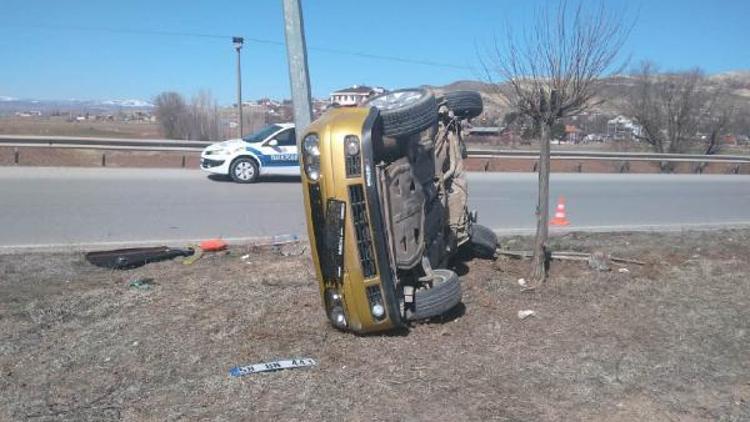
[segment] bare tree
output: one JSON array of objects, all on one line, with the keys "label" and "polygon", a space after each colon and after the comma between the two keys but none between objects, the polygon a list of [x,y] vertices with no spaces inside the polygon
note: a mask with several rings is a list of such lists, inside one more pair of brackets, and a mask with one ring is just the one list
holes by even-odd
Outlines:
[{"label": "bare tree", "polygon": [[243,111],[243,126],[246,133],[253,133],[261,129],[266,126],[266,112],[262,109],[251,107],[246,107]]},{"label": "bare tree", "polygon": [[[635,81],[635,86],[630,95],[626,96],[626,110],[641,127],[640,133],[636,134],[636,138],[651,145],[656,153],[685,153],[692,146],[698,147],[702,145],[701,152],[705,154],[716,154],[720,147],[720,138],[730,125],[735,113],[735,105],[729,93],[728,85],[720,82],[712,83],[699,68],[681,72],[659,73],[654,63],[644,62],[632,75]],[[662,166],[662,172],[671,170],[670,164],[665,162]]]},{"label": "bare tree", "polygon": [[716,92],[711,95],[711,98],[707,106],[707,115],[704,121],[701,125],[702,132],[706,133],[705,144],[703,150],[703,155],[711,155],[719,153],[721,148],[721,136],[731,129],[734,123],[736,114],[737,106],[736,102],[724,88],[718,88]]},{"label": "bare tree", "polygon": [[220,126],[220,122],[217,103],[209,91],[200,91],[191,101],[189,125],[190,139],[205,141],[217,141],[221,139]]},{"label": "bare tree", "polygon": [[553,125],[561,119],[579,114],[598,103],[595,97],[600,85],[600,78],[606,74],[619,72],[624,66],[615,66],[631,27],[624,25],[623,13],[609,13],[601,3],[596,9],[584,9],[582,1],[572,8],[563,0],[552,10],[539,10],[533,23],[519,38],[509,29],[503,43],[497,40],[482,62],[488,80],[513,109],[528,117],[538,129],[541,142],[539,165],[537,216],[537,226],[531,278],[535,285],[546,280],[548,261],[549,177],[550,161],[550,135]]},{"label": "bare tree", "polygon": [[154,98],[155,112],[156,116],[162,128],[164,136],[169,139],[184,139],[189,136],[189,132],[185,129],[185,124],[187,120],[187,106],[184,99],[179,93],[173,92],[162,92]]},{"label": "bare tree", "polygon": [[189,139],[205,141],[217,141],[222,139],[220,115],[217,104],[210,91],[201,91],[192,98],[189,106],[181,94],[174,92],[163,92],[153,100],[156,107],[155,114],[162,128],[165,137],[171,139]]}]

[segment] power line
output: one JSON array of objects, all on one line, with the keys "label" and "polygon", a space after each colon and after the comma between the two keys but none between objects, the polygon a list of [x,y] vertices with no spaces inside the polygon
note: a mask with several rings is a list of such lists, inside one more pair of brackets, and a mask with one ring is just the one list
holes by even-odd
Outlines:
[{"label": "power line", "polygon": [[34,28],[51,30],[68,31],[104,32],[125,34],[146,35],[181,36],[204,38],[221,39],[233,38],[229,35],[212,34],[189,32],[165,31],[159,30],[131,29],[123,28],[113,28],[90,26],[82,26],[39,24],[25,24],[3,23],[4,26],[11,26],[27,28]]},{"label": "power line", "polygon": [[[137,35],[148,35],[171,36],[190,37],[210,39],[232,39],[234,35],[227,35],[206,33],[139,29],[114,28],[91,26],[52,25],[46,24],[31,24],[3,23],[4,26],[12,26],[16,27],[45,29],[49,30],[102,32]],[[317,51],[327,53],[371,59],[436,67],[467,70],[472,70],[471,67],[428,60],[414,59],[372,53],[361,51],[352,51],[348,50],[324,47],[308,46],[308,50]],[[245,41],[268,45],[285,46],[284,41],[249,37],[243,37]]]}]

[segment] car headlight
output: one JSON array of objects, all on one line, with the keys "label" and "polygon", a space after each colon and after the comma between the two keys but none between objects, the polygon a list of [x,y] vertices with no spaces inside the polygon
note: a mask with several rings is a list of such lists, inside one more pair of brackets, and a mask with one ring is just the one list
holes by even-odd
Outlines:
[{"label": "car headlight", "polygon": [[344,143],[345,151],[347,155],[353,157],[358,155],[360,151],[360,145],[359,138],[354,135],[347,135],[344,139]]},{"label": "car headlight", "polygon": [[347,327],[347,321],[342,302],[341,297],[338,293],[331,289],[326,289],[325,294],[325,303],[328,310],[328,315],[330,320],[336,328],[343,330]]},{"label": "car headlight", "polygon": [[320,177],[320,151],[319,138],[317,134],[312,133],[305,136],[303,140],[303,160],[305,173],[310,180],[314,181],[318,181]]},{"label": "car headlight", "polygon": [[226,155],[244,150],[244,147],[240,147],[232,150],[226,149],[219,149],[206,151],[205,154],[206,156],[219,155]]}]

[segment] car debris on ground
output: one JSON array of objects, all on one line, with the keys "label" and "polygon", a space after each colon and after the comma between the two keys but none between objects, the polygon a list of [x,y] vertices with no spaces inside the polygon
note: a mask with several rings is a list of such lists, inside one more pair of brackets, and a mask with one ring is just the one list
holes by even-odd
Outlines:
[{"label": "car debris on ground", "polygon": [[183,265],[191,265],[200,259],[203,255],[203,251],[200,247],[199,245],[189,245],[189,249],[191,249],[194,251],[193,255],[186,257],[182,260]]},{"label": "car debris on ground", "polygon": [[535,316],[536,312],[533,310],[520,310],[522,311],[518,311],[518,317],[520,320],[524,320],[532,316]]},{"label": "car debris on ground", "polygon": [[137,268],[150,263],[169,260],[179,257],[184,257],[183,264],[188,265],[192,264],[203,256],[203,252],[220,251],[226,250],[228,246],[226,242],[220,239],[212,239],[203,241],[196,245],[191,245],[187,248],[176,248],[165,246],[129,248],[103,251],[96,251],[85,253],[85,259],[91,264],[99,267],[122,270]]},{"label": "car debris on ground", "polygon": [[192,249],[187,249],[173,248],[166,246],[159,246],[157,247],[151,247],[133,248],[90,252],[85,255],[86,260],[93,265],[105,268],[122,270],[136,268],[149,263],[173,259],[177,257],[189,257],[196,252]]},{"label": "car debris on ground", "polygon": [[275,371],[298,368],[311,367],[317,365],[316,361],[310,358],[299,358],[301,359],[281,360],[261,363],[238,367],[231,368],[228,374],[232,377],[239,377],[255,373]]},{"label": "car debris on ground", "polygon": [[209,239],[211,240],[206,240],[199,242],[199,248],[206,252],[214,252],[226,250],[228,246],[226,242],[220,239]]},{"label": "car debris on ground", "polygon": [[153,278],[143,277],[136,277],[132,279],[128,282],[129,287],[144,290],[149,290],[154,284]]},{"label": "car debris on ground", "polygon": [[204,252],[217,252],[224,251],[228,248],[228,244],[224,241],[220,239],[212,239],[203,241],[196,245],[191,245],[191,248],[195,250],[195,254],[182,260],[184,265],[190,265],[200,259],[204,254]]}]

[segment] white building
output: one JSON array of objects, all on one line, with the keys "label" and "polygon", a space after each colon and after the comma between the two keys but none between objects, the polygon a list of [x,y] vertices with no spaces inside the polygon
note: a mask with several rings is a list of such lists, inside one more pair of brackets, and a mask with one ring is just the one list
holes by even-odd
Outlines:
[{"label": "white building", "polygon": [[356,106],[361,104],[366,101],[369,97],[380,94],[385,92],[385,89],[380,87],[372,87],[361,85],[354,85],[354,86],[335,91],[330,94],[330,101],[331,105],[348,106]]},{"label": "white building", "polygon": [[607,138],[614,140],[630,140],[641,135],[642,127],[630,119],[629,119],[621,115],[612,119],[607,122]]}]

